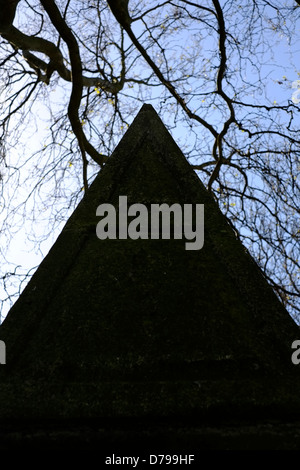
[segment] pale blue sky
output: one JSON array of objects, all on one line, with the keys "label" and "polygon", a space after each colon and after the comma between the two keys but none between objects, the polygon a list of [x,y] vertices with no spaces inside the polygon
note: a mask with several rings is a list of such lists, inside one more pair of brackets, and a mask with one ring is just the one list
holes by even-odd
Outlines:
[{"label": "pale blue sky", "polygon": [[[292,85],[295,80],[300,79],[300,43],[300,21],[291,45],[286,36],[280,32],[269,33],[274,48],[266,51],[267,63],[262,67],[261,72],[264,81],[265,89],[263,95],[249,96],[249,100],[271,104],[285,105],[291,99],[294,91]],[[34,242],[28,240],[27,234],[32,228],[32,223],[29,219],[24,227],[21,222],[13,227],[16,231],[9,250],[6,254],[6,258],[11,264],[1,264],[1,276],[7,271],[12,271],[14,265],[19,265],[24,273],[30,268],[39,264],[50,248],[63,227],[65,220],[56,226],[56,231],[46,236],[45,240],[41,245],[41,250],[36,251]],[[35,110],[36,122],[33,126],[28,128],[29,138],[22,140],[21,146],[26,144],[26,154],[38,149],[41,143],[47,138],[48,126],[46,122],[48,113],[47,106],[40,103]],[[185,131],[180,126],[171,131],[178,143],[185,142]],[[47,219],[41,219],[33,223],[33,227],[36,232],[44,233]],[[55,91],[50,93],[50,100],[59,103],[61,90],[58,86]],[[257,78],[250,69],[244,71],[245,78],[248,82]],[[0,246],[4,248],[7,242],[5,233],[1,233],[2,242]],[[45,205],[47,205],[47,187],[45,187],[42,195],[45,199]],[[13,188],[5,188],[10,197],[14,197]],[[210,38],[206,38],[201,45],[208,48]],[[9,309],[8,303],[2,314],[3,318]],[[0,217],[0,227],[5,214],[4,212]],[[215,116],[211,113],[210,117],[212,124]],[[292,0],[286,2],[291,5],[296,3]],[[0,297],[7,295],[0,290]],[[28,187],[22,187],[23,191],[29,191]],[[14,158],[15,154],[11,153],[10,158]],[[244,2],[239,2],[240,7]],[[70,176],[72,171],[70,166]],[[45,215],[47,211],[45,206]]]}]

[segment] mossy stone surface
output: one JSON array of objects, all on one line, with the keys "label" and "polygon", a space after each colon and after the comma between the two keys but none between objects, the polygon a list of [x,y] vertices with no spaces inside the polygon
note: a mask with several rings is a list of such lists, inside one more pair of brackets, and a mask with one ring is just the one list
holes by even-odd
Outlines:
[{"label": "mossy stone surface", "polygon": [[[5,341],[7,350],[7,364],[0,368],[0,417],[6,421],[12,419],[110,419],[162,417],[167,418],[197,416],[201,419],[266,413],[272,416],[299,411],[298,395],[299,375],[297,368],[291,364],[291,344],[299,335],[299,330],[275,295],[258,267],[237,238],[211,196],[205,189],[151,106],[145,105],[67,223],[53,247],[0,327],[0,339]],[[99,240],[96,235],[96,208],[103,203],[118,205],[120,195],[128,196],[128,204],[141,203],[149,207],[154,203],[205,204],[205,247],[197,251],[186,250],[184,240]]]}]

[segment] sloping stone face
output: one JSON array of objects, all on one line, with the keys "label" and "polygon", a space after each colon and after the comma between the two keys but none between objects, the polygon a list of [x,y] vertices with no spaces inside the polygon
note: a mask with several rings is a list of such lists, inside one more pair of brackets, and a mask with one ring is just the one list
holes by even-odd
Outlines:
[{"label": "sloping stone face", "polygon": [[[238,240],[210,194],[205,189],[151,106],[145,105],[71,217],[54,245],[0,328],[0,339],[6,342],[7,365],[0,367],[0,416],[4,419],[109,419],[198,418],[206,421],[236,416],[279,416],[298,412],[298,370],[291,362],[291,345],[298,335],[298,329],[269,286],[258,267]],[[100,240],[96,235],[96,209],[100,204],[109,203],[117,207],[121,195],[127,195],[128,205],[140,203],[148,207],[152,204],[204,204],[205,216],[204,247],[200,250],[185,250],[185,240],[117,239]]]}]

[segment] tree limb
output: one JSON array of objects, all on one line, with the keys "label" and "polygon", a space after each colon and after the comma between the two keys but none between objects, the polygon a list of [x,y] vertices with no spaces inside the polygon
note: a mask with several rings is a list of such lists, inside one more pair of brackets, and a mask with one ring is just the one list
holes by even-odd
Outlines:
[{"label": "tree limb", "polygon": [[[193,113],[188,107],[184,100],[177,92],[175,88],[171,82],[165,78],[157,65],[153,61],[138,40],[132,30],[130,25],[132,21],[129,16],[127,8],[128,2],[127,0],[107,0],[113,14],[120,25],[124,28],[134,45],[135,46],[152,69],[160,81],[169,91],[189,117],[197,121],[210,131],[214,137],[217,137],[217,133],[213,126],[199,116]],[[124,12],[126,7],[127,14]]]},{"label": "tree limb", "polygon": [[78,43],[72,31],[67,25],[55,3],[53,0],[41,0],[41,3],[48,15],[51,21],[68,47],[71,64],[72,73],[72,89],[68,109],[68,115],[73,131],[77,138],[83,161],[83,176],[85,191],[88,187],[87,176],[87,167],[88,163],[86,157],[86,151],[99,164],[102,166],[104,162],[103,158],[90,143],[87,139],[83,131],[78,112],[81,103],[83,87],[82,72],[82,65]]}]

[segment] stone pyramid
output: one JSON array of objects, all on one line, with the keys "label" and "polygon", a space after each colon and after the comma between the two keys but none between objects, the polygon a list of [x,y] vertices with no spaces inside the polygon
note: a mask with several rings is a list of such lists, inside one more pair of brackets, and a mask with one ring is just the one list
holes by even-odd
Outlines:
[{"label": "stone pyramid", "polygon": [[[97,434],[94,425],[91,442],[127,439],[143,435],[178,441],[189,435],[188,442],[213,448],[235,446],[234,436],[257,436],[258,425],[260,435],[271,433],[271,439],[282,441],[282,432],[272,425],[264,434],[262,420],[279,420],[280,426],[299,414],[299,371],[291,362],[292,342],[299,338],[299,329],[279,301],[257,265],[237,238],[235,233],[150,105],[144,105],[117,147],[66,224],[54,245],[0,327],[0,340],[6,344],[6,365],[0,365],[0,435],[22,443],[21,430],[25,427],[31,443],[41,438],[42,429],[53,425],[53,442],[58,442],[57,425],[63,442],[72,434],[74,443],[81,442],[83,424],[97,422]],[[184,239],[108,238],[100,240],[96,234],[98,205],[113,204],[118,215],[119,196],[127,196],[128,206],[138,203],[148,208],[153,204],[204,204],[204,246],[197,250],[187,250]]]}]

